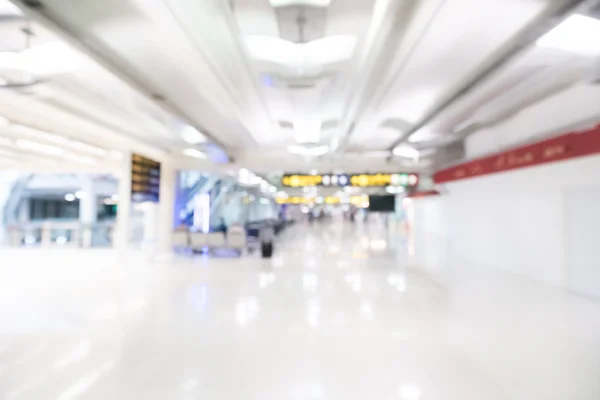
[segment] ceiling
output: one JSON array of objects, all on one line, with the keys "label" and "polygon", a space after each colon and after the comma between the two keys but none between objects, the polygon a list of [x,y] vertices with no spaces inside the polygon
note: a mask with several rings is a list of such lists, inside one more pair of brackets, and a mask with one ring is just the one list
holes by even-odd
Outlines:
[{"label": "ceiling", "polygon": [[[183,168],[219,168],[181,153],[191,147],[230,168],[247,168],[261,173],[340,169],[348,172],[409,170],[426,172],[464,157],[463,139],[469,135],[497,123],[580,80],[582,72],[599,52],[592,54],[535,41],[574,12],[592,15],[595,1],[548,0],[102,0],[12,0],[29,16],[26,21],[17,14],[0,18],[0,44],[5,52],[24,45],[23,27],[28,19],[34,33],[30,47],[58,44],[70,48],[78,62],[65,70],[64,63],[31,88],[0,91],[1,116],[22,124],[26,123],[107,149],[131,149],[159,157],[169,157]],[[200,135],[202,140],[187,140],[186,134]]]}]

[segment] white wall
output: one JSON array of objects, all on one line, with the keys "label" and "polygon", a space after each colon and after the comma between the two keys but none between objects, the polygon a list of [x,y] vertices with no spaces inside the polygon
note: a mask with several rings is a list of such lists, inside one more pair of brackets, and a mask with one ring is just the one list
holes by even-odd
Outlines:
[{"label": "white wall", "polygon": [[[577,205],[565,201],[567,194],[579,188],[600,189],[600,155],[578,159],[454,182],[444,185],[447,195],[413,200],[415,241],[418,261],[430,267],[435,266],[435,260],[428,259],[431,253],[437,253],[441,262],[446,266],[461,260],[483,267],[490,267],[530,277],[552,285],[567,287],[569,271],[568,243],[571,238],[566,226],[572,222],[573,214],[567,207],[600,207],[593,199],[578,199]],[[600,224],[586,226],[588,234],[600,238]]]}]

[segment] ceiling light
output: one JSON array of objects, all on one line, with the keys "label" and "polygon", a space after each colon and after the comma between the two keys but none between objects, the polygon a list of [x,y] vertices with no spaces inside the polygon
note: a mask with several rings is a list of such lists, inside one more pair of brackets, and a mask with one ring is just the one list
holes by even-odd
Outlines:
[{"label": "ceiling light", "polygon": [[12,147],[13,143],[12,139],[4,137],[0,137],[0,146],[5,146]]},{"label": "ceiling light", "polygon": [[186,142],[194,145],[206,142],[206,138],[203,134],[193,127],[191,126],[187,126],[182,130],[181,135],[182,139]]},{"label": "ceiling light", "polygon": [[419,157],[419,151],[411,147],[407,146],[402,146],[402,145],[395,148],[394,147],[393,153],[394,155],[404,157],[411,158],[415,158]]},{"label": "ceiling light", "polygon": [[82,191],[78,191],[76,192],[75,193],[75,197],[78,199],[83,199],[81,198],[85,197],[85,193]]},{"label": "ceiling light", "polygon": [[71,193],[67,194],[64,197],[66,201],[71,202],[75,200],[76,198],[75,194]]},{"label": "ceiling light", "polygon": [[400,398],[403,400],[419,400],[421,397],[421,390],[419,386],[410,384],[412,385],[406,385],[401,387],[399,391]]},{"label": "ceiling light", "polygon": [[356,44],[356,37],[349,35],[339,35],[326,37],[306,43],[294,43],[277,37],[265,35],[250,35],[245,38],[246,46],[251,56],[256,59],[290,66],[300,69],[308,68],[342,61],[350,59],[353,55]]},{"label": "ceiling light", "polygon": [[0,126],[5,126],[10,124],[10,122],[7,118],[0,116]]},{"label": "ceiling light", "polygon": [[16,145],[26,150],[46,155],[57,156],[61,156],[65,153],[63,149],[55,146],[44,144],[37,142],[25,139],[16,139]]},{"label": "ceiling light", "polygon": [[207,155],[203,152],[196,149],[190,148],[182,150],[184,155],[185,155],[199,159],[206,159],[207,157]]},{"label": "ceiling light", "polygon": [[590,17],[576,14],[569,17],[560,24],[537,40],[537,45],[544,47],[553,48],[568,52],[591,56],[600,54],[600,42],[598,39],[600,36],[600,20]]},{"label": "ceiling light", "polygon": [[62,157],[67,160],[75,162],[84,164],[93,165],[97,164],[97,160],[89,156],[81,155],[73,153],[64,153]]},{"label": "ceiling light", "polygon": [[107,156],[108,152],[108,151],[102,148],[82,142],[78,141],[70,141],[69,144],[70,147],[80,151],[99,156]]},{"label": "ceiling light", "polygon": [[22,135],[28,136],[34,138],[39,139],[57,144],[66,145],[70,144],[70,140],[62,136],[37,129],[22,125],[16,124],[10,125],[10,131],[17,134]]},{"label": "ceiling light", "polygon": [[331,4],[331,0],[269,0],[272,7],[276,7],[295,6],[306,6],[323,7],[327,7]]},{"label": "ceiling light", "polygon": [[314,157],[323,155],[328,153],[330,149],[328,145],[309,146],[305,145],[304,146],[300,145],[292,145],[287,148],[288,152],[295,154],[306,156],[312,156]]}]

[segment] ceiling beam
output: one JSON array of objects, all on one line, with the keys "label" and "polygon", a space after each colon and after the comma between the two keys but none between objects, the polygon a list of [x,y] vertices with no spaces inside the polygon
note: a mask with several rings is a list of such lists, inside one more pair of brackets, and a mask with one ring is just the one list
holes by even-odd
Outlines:
[{"label": "ceiling beam", "polygon": [[411,136],[423,128],[456,102],[468,94],[487,79],[511,62],[536,40],[573,13],[598,2],[597,0],[567,0],[556,6],[551,7],[544,13],[523,29],[509,42],[504,46],[466,83],[456,91],[444,99],[429,113],[398,138],[389,148],[391,150],[408,140]]},{"label": "ceiling beam", "polygon": [[[118,59],[99,43],[88,36],[84,38],[65,22],[45,13],[43,4],[26,0],[10,0],[24,12],[27,17],[50,30],[62,39],[88,56],[94,61],[152,102],[171,113],[181,118],[204,134],[210,141],[221,147],[224,151],[228,151],[225,145],[211,133],[192,123],[192,119],[178,107],[170,102],[155,91],[149,83],[143,81],[140,76],[130,72],[133,69],[124,67],[126,60]],[[111,54],[112,59],[107,56]]]}]

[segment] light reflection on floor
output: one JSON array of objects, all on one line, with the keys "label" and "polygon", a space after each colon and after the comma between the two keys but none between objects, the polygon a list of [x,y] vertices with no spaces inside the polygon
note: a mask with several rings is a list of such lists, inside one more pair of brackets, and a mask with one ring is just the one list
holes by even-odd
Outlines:
[{"label": "light reflection on floor", "polygon": [[600,399],[600,305],[520,278],[469,266],[452,265],[448,280],[433,279],[406,256],[406,239],[395,233],[361,229],[351,225],[320,226],[291,228],[277,245],[274,259],[267,261],[252,255],[240,259],[178,258],[166,264],[150,264],[142,258],[121,261],[107,253],[53,252],[6,253],[0,266],[0,400],[85,399],[351,399],[449,400],[478,399]]}]

